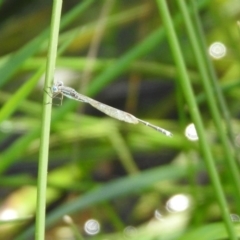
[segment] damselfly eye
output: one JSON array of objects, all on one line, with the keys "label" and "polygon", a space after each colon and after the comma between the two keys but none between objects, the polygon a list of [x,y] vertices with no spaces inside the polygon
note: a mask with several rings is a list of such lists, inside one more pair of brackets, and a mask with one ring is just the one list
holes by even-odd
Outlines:
[{"label": "damselfly eye", "polygon": [[52,86],[52,92],[58,92],[58,87],[56,86]]}]

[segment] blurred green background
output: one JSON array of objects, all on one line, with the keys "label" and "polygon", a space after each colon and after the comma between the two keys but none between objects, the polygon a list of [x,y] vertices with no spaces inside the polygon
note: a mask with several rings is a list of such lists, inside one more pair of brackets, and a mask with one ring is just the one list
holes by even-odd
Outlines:
[{"label": "blurred green background", "polygon": [[[240,57],[239,30],[240,2],[236,0],[197,0],[185,1],[195,32],[193,33],[198,40],[198,49],[204,57],[208,87],[204,89],[203,78],[184,21],[184,14],[175,0],[167,1],[189,77],[201,115],[208,149],[199,143],[192,116],[193,111],[183,90],[183,86],[158,7],[160,1],[148,0],[87,0],[83,1],[65,0],[63,4],[57,61],[54,80],[62,81],[79,92],[106,104],[130,113],[139,118],[166,129],[174,133],[171,138],[143,125],[133,125],[110,118],[88,105],[64,98],[61,106],[58,98],[53,99],[49,155],[46,225],[46,239],[141,239],[145,240],[170,239],[229,239],[225,226],[226,222],[219,207],[219,195],[211,181],[215,176],[206,165],[204,151],[210,151],[219,177],[229,213],[229,218],[238,236],[240,219],[239,168],[240,127],[239,116]],[[19,0],[0,0],[0,185],[0,235],[7,239],[32,239],[36,205],[40,135],[42,124],[42,112],[44,91],[51,91],[44,88],[44,81],[53,1]],[[212,94],[213,99],[208,100],[208,92]],[[214,109],[220,113],[215,114]]]}]

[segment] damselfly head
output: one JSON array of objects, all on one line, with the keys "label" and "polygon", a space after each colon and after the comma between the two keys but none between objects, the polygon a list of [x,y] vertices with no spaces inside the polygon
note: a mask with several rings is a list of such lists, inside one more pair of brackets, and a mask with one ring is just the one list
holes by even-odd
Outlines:
[{"label": "damselfly head", "polygon": [[63,86],[64,85],[62,81],[57,81],[55,85],[59,87],[59,86]]},{"label": "damselfly head", "polygon": [[53,93],[56,93],[60,91],[59,87],[62,87],[63,86],[63,82],[61,81],[57,81],[56,83],[55,81],[51,89]]}]

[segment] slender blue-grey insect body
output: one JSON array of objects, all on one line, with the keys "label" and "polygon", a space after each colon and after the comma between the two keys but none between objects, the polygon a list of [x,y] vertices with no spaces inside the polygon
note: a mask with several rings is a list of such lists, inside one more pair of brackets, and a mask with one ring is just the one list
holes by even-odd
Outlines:
[{"label": "slender blue-grey insect body", "polygon": [[[58,81],[52,86],[51,90],[53,95],[53,97],[59,94],[63,97],[63,96],[79,101],[87,103],[91,105],[95,108],[102,112],[106,113],[105,114],[117,119],[123,121],[130,123],[135,124],[141,123],[158,131],[162,133],[167,136],[171,137],[172,133],[164,129],[137,118],[134,116],[128,113],[118,109],[112,107],[97,101],[93,99],[81,94],[77,92],[72,88],[64,86],[62,82]],[[61,100],[62,102],[62,97]]]}]

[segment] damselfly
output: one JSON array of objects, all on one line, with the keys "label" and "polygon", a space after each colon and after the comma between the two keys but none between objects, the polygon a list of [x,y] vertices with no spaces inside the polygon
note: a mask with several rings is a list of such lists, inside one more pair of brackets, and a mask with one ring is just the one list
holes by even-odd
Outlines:
[{"label": "damselfly", "polygon": [[137,118],[134,116],[128,113],[112,107],[97,101],[91,98],[81,94],[77,92],[72,88],[64,86],[62,81],[57,81],[52,87],[51,89],[53,97],[54,97],[60,94],[61,96],[61,101],[62,103],[63,96],[79,101],[87,103],[91,105],[95,108],[108,115],[119,120],[134,124],[136,124],[141,123],[158,131],[162,133],[167,136],[171,137],[172,133],[164,129]]}]

